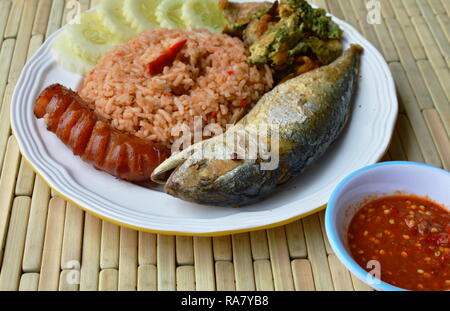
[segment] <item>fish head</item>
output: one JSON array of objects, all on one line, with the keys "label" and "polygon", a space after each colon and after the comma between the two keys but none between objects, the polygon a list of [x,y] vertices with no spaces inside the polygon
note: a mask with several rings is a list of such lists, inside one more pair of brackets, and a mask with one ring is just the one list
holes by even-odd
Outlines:
[{"label": "fish head", "polygon": [[[191,147],[169,159],[154,171],[151,179],[156,182],[165,184],[164,191],[169,194],[183,200],[201,204],[221,206],[238,206],[250,204],[264,197],[277,183],[279,170],[261,170],[261,163],[267,163],[259,159],[246,159],[228,152],[226,148],[217,152],[218,146],[224,146],[217,143],[218,139],[211,139]],[[230,156],[210,156],[214,150],[219,154],[227,154]]]},{"label": "fish head", "polygon": [[164,189],[166,193],[180,198],[184,200],[202,204],[210,204],[224,206],[239,206],[249,204],[264,197],[266,190],[272,189],[273,185],[277,183],[278,178],[274,171],[261,171],[258,164],[253,160],[187,160],[173,172],[167,181]]}]

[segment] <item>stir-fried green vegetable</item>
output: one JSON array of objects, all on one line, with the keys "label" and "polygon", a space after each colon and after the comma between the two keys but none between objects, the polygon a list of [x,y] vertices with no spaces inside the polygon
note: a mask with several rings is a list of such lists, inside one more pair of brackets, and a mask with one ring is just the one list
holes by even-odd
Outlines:
[{"label": "stir-fried green vegetable", "polygon": [[[224,0],[222,5],[229,24],[226,29],[231,34],[240,36],[249,47],[250,55],[248,60],[250,64],[261,65],[269,65],[274,71],[276,75],[282,78],[286,76],[293,76],[303,73],[305,68],[310,70],[320,66],[330,64],[342,54],[342,46],[340,42],[343,33],[337,24],[333,22],[323,9],[312,8],[306,0],[283,0],[273,3],[251,3],[242,8],[240,4],[228,2]],[[305,56],[308,61],[308,66],[304,66],[305,62]]]}]

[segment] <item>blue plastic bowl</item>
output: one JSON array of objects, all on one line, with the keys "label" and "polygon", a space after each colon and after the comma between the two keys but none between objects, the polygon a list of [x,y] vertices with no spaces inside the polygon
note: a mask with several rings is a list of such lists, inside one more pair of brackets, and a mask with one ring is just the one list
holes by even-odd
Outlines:
[{"label": "blue plastic bowl", "polygon": [[332,194],[326,210],[325,225],[328,238],[336,255],[347,268],[362,281],[376,290],[389,291],[396,291],[405,290],[374,278],[355,261],[352,257],[347,244],[347,233],[350,222],[365,199],[398,194],[412,194],[422,197],[426,197],[440,204],[450,211],[450,172],[430,165],[412,162],[385,162],[363,168],[351,174],[341,181]]}]

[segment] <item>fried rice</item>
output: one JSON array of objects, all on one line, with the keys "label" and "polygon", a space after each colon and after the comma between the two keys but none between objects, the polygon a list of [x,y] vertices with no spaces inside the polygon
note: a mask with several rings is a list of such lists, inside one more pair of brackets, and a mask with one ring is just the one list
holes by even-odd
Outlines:
[{"label": "fried rice", "polygon": [[[92,72],[84,79],[79,93],[83,99],[87,100],[99,114],[110,121],[111,125],[118,129],[145,139],[170,145],[183,134],[180,127],[193,132],[194,117],[201,117],[203,127],[209,124],[217,124],[224,130],[227,124],[234,124],[259,100],[261,96],[272,88],[273,82],[271,71],[268,67],[258,67],[247,64],[248,51],[241,40],[224,34],[213,34],[206,30],[156,29],[141,34],[103,56]],[[173,45],[182,40],[188,40],[172,65],[164,67],[163,73],[151,76],[147,70],[148,64],[157,58]]]}]

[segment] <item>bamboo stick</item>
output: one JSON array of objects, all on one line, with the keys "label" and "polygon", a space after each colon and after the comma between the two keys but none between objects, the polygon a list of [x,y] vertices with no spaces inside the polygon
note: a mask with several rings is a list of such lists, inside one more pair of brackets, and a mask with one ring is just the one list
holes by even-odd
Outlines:
[{"label": "bamboo stick", "polygon": [[349,23],[353,26],[357,28],[359,27],[358,21],[351,6],[351,3],[347,0],[337,0],[340,7],[344,16],[344,20]]},{"label": "bamboo stick", "polygon": [[41,291],[54,291],[58,290],[59,281],[60,275],[61,255],[64,227],[65,212],[66,204],[64,200],[58,197],[55,197],[49,201],[48,216],[45,237],[43,248],[42,261],[40,272],[39,289]]},{"label": "bamboo stick", "polygon": [[445,8],[440,0],[429,0],[429,4],[431,7],[434,13],[434,14],[438,15],[439,14],[446,14],[446,12]]},{"label": "bamboo stick", "polygon": [[[432,25],[421,16],[416,16],[412,18],[412,22],[416,29],[423,46],[426,46],[425,52],[430,62],[437,73],[445,71],[449,72],[445,60],[445,56],[450,57],[450,45],[445,38],[445,34],[441,31],[438,22],[433,15],[433,20]],[[435,40],[435,35],[440,37],[440,39],[448,43],[445,45],[443,44],[439,45],[439,41]],[[439,33],[435,28],[433,31],[431,27],[435,27],[439,29]],[[442,84],[445,86],[445,83]]]},{"label": "bamboo stick", "polygon": [[367,18],[366,19],[368,12],[367,10],[364,2],[360,0],[350,0],[350,4],[357,19],[357,20],[361,21],[366,22]]},{"label": "bamboo stick", "polygon": [[231,240],[231,236],[227,235],[229,236],[213,237],[213,246],[214,260],[219,261],[232,261],[232,251]]},{"label": "bamboo stick", "polygon": [[441,163],[427,126],[426,125],[414,95],[409,84],[402,66],[398,63],[391,63],[389,66],[396,82],[398,93],[405,107],[406,113],[411,123],[414,124],[414,132],[418,141],[421,150],[426,162],[433,165],[440,166]]},{"label": "bamboo stick", "polygon": [[[0,100],[3,106],[3,99],[8,79],[9,72],[13,53],[16,40],[12,38],[4,40],[1,46],[0,55]],[[7,125],[9,126],[9,122]]]},{"label": "bamboo stick", "polygon": [[328,12],[340,19],[344,21],[345,17],[340,6],[339,5],[338,1],[334,0],[327,0],[326,3],[327,1]]},{"label": "bamboo stick", "polygon": [[423,111],[424,116],[430,131],[443,163],[443,168],[450,171],[450,142],[448,134],[446,132],[441,119],[437,111],[433,109],[428,109]]},{"label": "bamboo stick", "polygon": [[158,286],[158,290],[167,291],[171,290],[172,291],[176,289],[176,282],[175,275],[176,271],[175,252],[175,240],[174,236],[162,235],[157,235],[157,264],[158,280],[157,282]]},{"label": "bamboo stick", "polygon": [[4,38],[8,38],[17,37],[22,14],[25,3],[25,0],[14,0],[16,1],[12,1],[12,5],[10,9],[10,14],[8,15],[8,19],[4,33]]},{"label": "bamboo stick", "polygon": [[194,291],[196,290],[195,281],[195,270],[194,266],[181,266],[176,269],[176,287],[177,291]]},{"label": "bamboo stick", "polygon": [[391,1],[387,0],[380,0],[382,15],[387,18],[396,18],[396,17],[395,13],[391,4]]},{"label": "bamboo stick", "polygon": [[138,291],[156,291],[157,289],[157,271],[156,266],[152,265],[141,265],[138,269],[138,276],[137,287]]},{"label": "bamboo stick", "polygon": [[48,186],[40,177],[36,177],[34,186],[27,232],[24,256],[22,266],[23,272],[36,272],[40,271],[46,223],[50,191]]},{"label": "bamboo stick", "polygon": [[5,155],[7,143],[11,133],[10,124],[10,111],[11,99],[12,95],[15,85],[10,83],[6,86],[3,103],[0,110],[0,168],[2,168],[4,155]]},{"label": "bamboo stick", "polygon": [[319,7],[325,9],[327,12],[328,10],[327,5],[327,1],[325,0],[312,0],[309,2],[313,3]]},{"label": "bamboo stick", "polygon": [[349,272],[334,254],[328,256],[329,265],[334,284],[335,290],[340,291],[352,291],[353,287],[351,277]]},{"label": "bamboo stick", "polygon": [[19,287],[21,272],[21,262],[23,255],[28,218],[31,201],[29,197],[16,197],[11,211],[11,215],[6,243],[4,252],[5,256],[1,266],[0,277],[0,291],[17,290]]},{"label": "bamboo stick", "polygon": [[294,286],[291,268],[288,248],[286,238],[284,227],[280,227],[276,228],[267,230],[271,264],[272,264],[272,268],[275,290],[290,291],[294,290]]},{"label": "bamboo stick", "polygon": [[410,16],[416,16],[421,14],[420,11],[420,10],[417,4],[417,0],[402,0],[405,8],[409,15]]},{"label": "bamboo stick", "polygon": [[35,18],[32,30],[32,35],[34,35],[39,34],[44,36],[46,32],[49,18],[50,14],[51,4],[52,6],[52,0],[38,0],[38,6],[36,12],[36,18]]},{"label": "bamboo stick", "polygon": [[318,215],[314,214],[303,219],[303,223],[308,252],[308,257],[310,261],[315,283],[315,289],[321,291],[328,290],[332,290],[334,289],[330,271],[329,269],[326,250],[320,226]]},{"label": "bamboo stick", "polygon": [[35,54],[42,44],[44,39],[43,35],[38,34],[31,37],[28,49],[27,57],[27,61]]},{"label": "bamboo stick", "polygon": [[39,279],[39,273],[23,273],[20,280],[19,291],[37,291],[38,287]]},{"label": "bamboo stick", "polygon": [[196,286],[197,290],[204,291],[215,291],[215,284],[214,263],[211,238],[207,237],[194,237],[194,248],[195,274]]},{"label": "bamboo stick", "polygon": [[60,274],[59,280],[59,284],[58,291],[78,291],[79,289],[79,284],[73,283],[67,280],[71,280],[71,274],[74,272],[70,270],[62,270]]},{"label": "bamboo stick", "polygon": [[138,261],[139,265],[156,265],[157,263],[156,239],[156,235],[151,233],[139,232],[138,241]]},{"label": "bamboo stick", "polygon": [[53,0],[52,3],[48,20],[47,29],[45,34],[45,38],[47,38],[52,34],[58,29],[61,27],[62,18],[64,7],[64,0]]},{"label": "bamboo stick", "polygon": [[441,1],[441,2],[445,9],[447,15],[450,16],[450,3],[448,1],[442,0]]},{"label": "bamboo stick", "polygon": [[306,244],[304,236],[302,222],[300,221],[295,221],[285,226],[286,235],[288,246],[289,254],[291,258],[306,258],[307,254]]},{"label": "bamboo stick", "polygon": [[397,19],[403,30],[405,37],[408,42],[410,49],[416,60],[425,59],[426,57],[425,51],[418,37],[415,29],[411,22],[410,18],[406,12],[404,7],[401,1],[392,1],[392,3]]},{"label": "bamboo stick", "polygon": [[193,238],[189,236],[176,236],[176,260],[178,265],[193,265],[194,263],[194,255],[193,242]]},{"label": "bamboo stick", "polygon": [[84,220],[84,212],[79,208],[67,202],[64,227],[64,231],[62,248],[61,259],[61,269],[73,269],[73,263],[81,263],[82,249],[83,234]]},{"label": "bamboo stick", "polygon": [[[432,2],[424,1],[418,1],[419,6],[423,16],[432,34],[432,38],[435,40],[441,54],[445,57],[450,57],[450,44],[446,38],[444,31],[442,30],[438,21],[435,14],[432,12],[432,8],[429,6],[434,2],[431,0]],[[429,58],[430,62],[431,61],[435,60]],[[435,4],[439,2],[434,1]],[[428,46],[426,45],[428,51]],[[440,13],[443,14],[445,13]]]},{"label": "bamboo stick", "polygon": [[258,260],[269,259],[269,251],[267,239],[267,231],[265,230],[261,230],[257,231],[254,231],[250,232],[251,249],[252,255],[254,260]]},{"label": "bamboo stick", "polygon": [[101,249],[100,250],[100,269],[119,269],[119,256],[120,234],[120,228],[116,225],[106,221],[102,221]]},{"label": "bamboo stick", "polygon": [[216,283],[217,291],[234,291],[236,290],[234,274],[234,270],[233,263],[228,261],[218,261],[215,263]]},{"label": "bamboo stick", "polygon": [[14,82],[18,79],[27,58],[29,45],[30,44],[31,32],[37,6],[37,1],[26,1],[24,6],[18,31],[14,53],[12,58],[10,70],[8,78],[8,82]]},{"label": "bamboo stick", "polygon": [[314,279],[313,276],[310,261],[306,259],[296,259],[291,262],[293,274],[295,289],[297,291],[314,291],[315,289]]},{"label": "bamboo stick", "polygon": [[427,60],[418,61],[418,65],[423,77],[433,99],[434,105],[436,109],[439,113],[445,127],[448,135],[450,136],[450,102],[447,98],[440,84],[436,83],[438,78],[429,61]]},{"label": "bamboo stick", "polygon": [[[394,44],[393,39],[387,28],[385,23],[383,22],[379,24],[374,24],[373,27],[378,37],[379,41],[381,44],[381,50],[386,60],[386,61],[390,62],[399,61],[399,54],[398,54]],[[384,20],[393,20],[388,18],[387,18]]]},{"label": "bamboo stick", "polygon": [[439,15],[438,14],[437,19],[446,36],[447,40],[450,40],[450,17],[447,15]]},{"label": "bamboo stick", "polygon": [[332,254],[334,253],[328,240],[325,227],[325,210],[323,210],[318,213],[320,224],[321,229],[325,246],[325,248],[327,252],[327,254]]},{"label": "bamboo stick", "polygon": [[20,166],[16,184],[15,191],[15,195],[18,196],[31,196],[32,194],[35,177],[35,174],[31,168],[23,158],[21,158]]},{"label": "bamboo stick", "polygon": [[134,230],[123,227],[120,227],[120,249],[119,270],[118,289],[122,291],[133,291],[137,289],[137,273],[138,275],[137,267],[138,263],[137,246],[138,233]]},{"label": "bamboo stick", "polygon": [[233,257],[235,273],[236,290],[241,291],[245,290],[247,291],[251,291],[255,290],[255,285],[252,260],[251,253],[250,241],[248,233],[243,233],[232,235],[232,241]]},{"label": "bamboo stick", "polygon": [[404,150],[409,161],[424,162],[424,159],[418,145],[417,140],[409,122],[406,116],[401,113],[398,118],[398,131],[402,144]]},{"label": "bamboo stick", "polygon": [[0,249],[0,263],[2,258],[8,227],[9,219],[10,217],[11,205],[13,198],[13,190],[15,185],[16,175],[18,167],[19,155],[19,151],[17,143],[14,137],[12,135],[8,141],[7,147],[6,148],[5,163],[9,163],[3,167],[0,177]]},{"label": "bamboo stick", "polygon": [[88,213],[85,213],[84,232],[82,254],[82,261],[80,277],[80,291],[96,291],[99,287],[99,265],[100,257],[101,235],[101,228],[102,224],[100,219]]},{"label": "bamboo stick", "polygon": [[389,151],[391,159],[394,161],[406,161],[407,159],[406,155],[403,149],[403,147],[398,134],[398,121],[396,127],[397,128],[395,128],[391,142],[390,149]]},{"label": "bamboo stick", "polygon": [[356,292],[357,291],[372,291],[373,289],[369,286],[367,285],[352,274],[350,274],[351,276],[353,286]]},{"label": "bamboo stick", "polygon": [[272,270],[270,261],[268,260],[255,260],[254,263],[254,268],[256,288],[257,291],[272,291],[274,290],[274,286]]},{"label": "bamboo stick", "polygon": [[380,42],[373,26],[367,23],[365,19],[359,21],[359,27],[364,36],[374,45],[381,54],[382,47],[381,49],[381,44]]},{"label": "bamboo stick", "polygon": [[117,291],[118,289],[118,277],[119,273],[117,269],[105,269],[100,271],[99,278],[99,291]]},{"label": "bamboo stick", "polygon": [[[5,30],[7,23],[9,14],[11,7],[12,2],[10,1],[0,1],[0,44],[4,36]],[[1,96],[0,99],[1,101]]]}]

